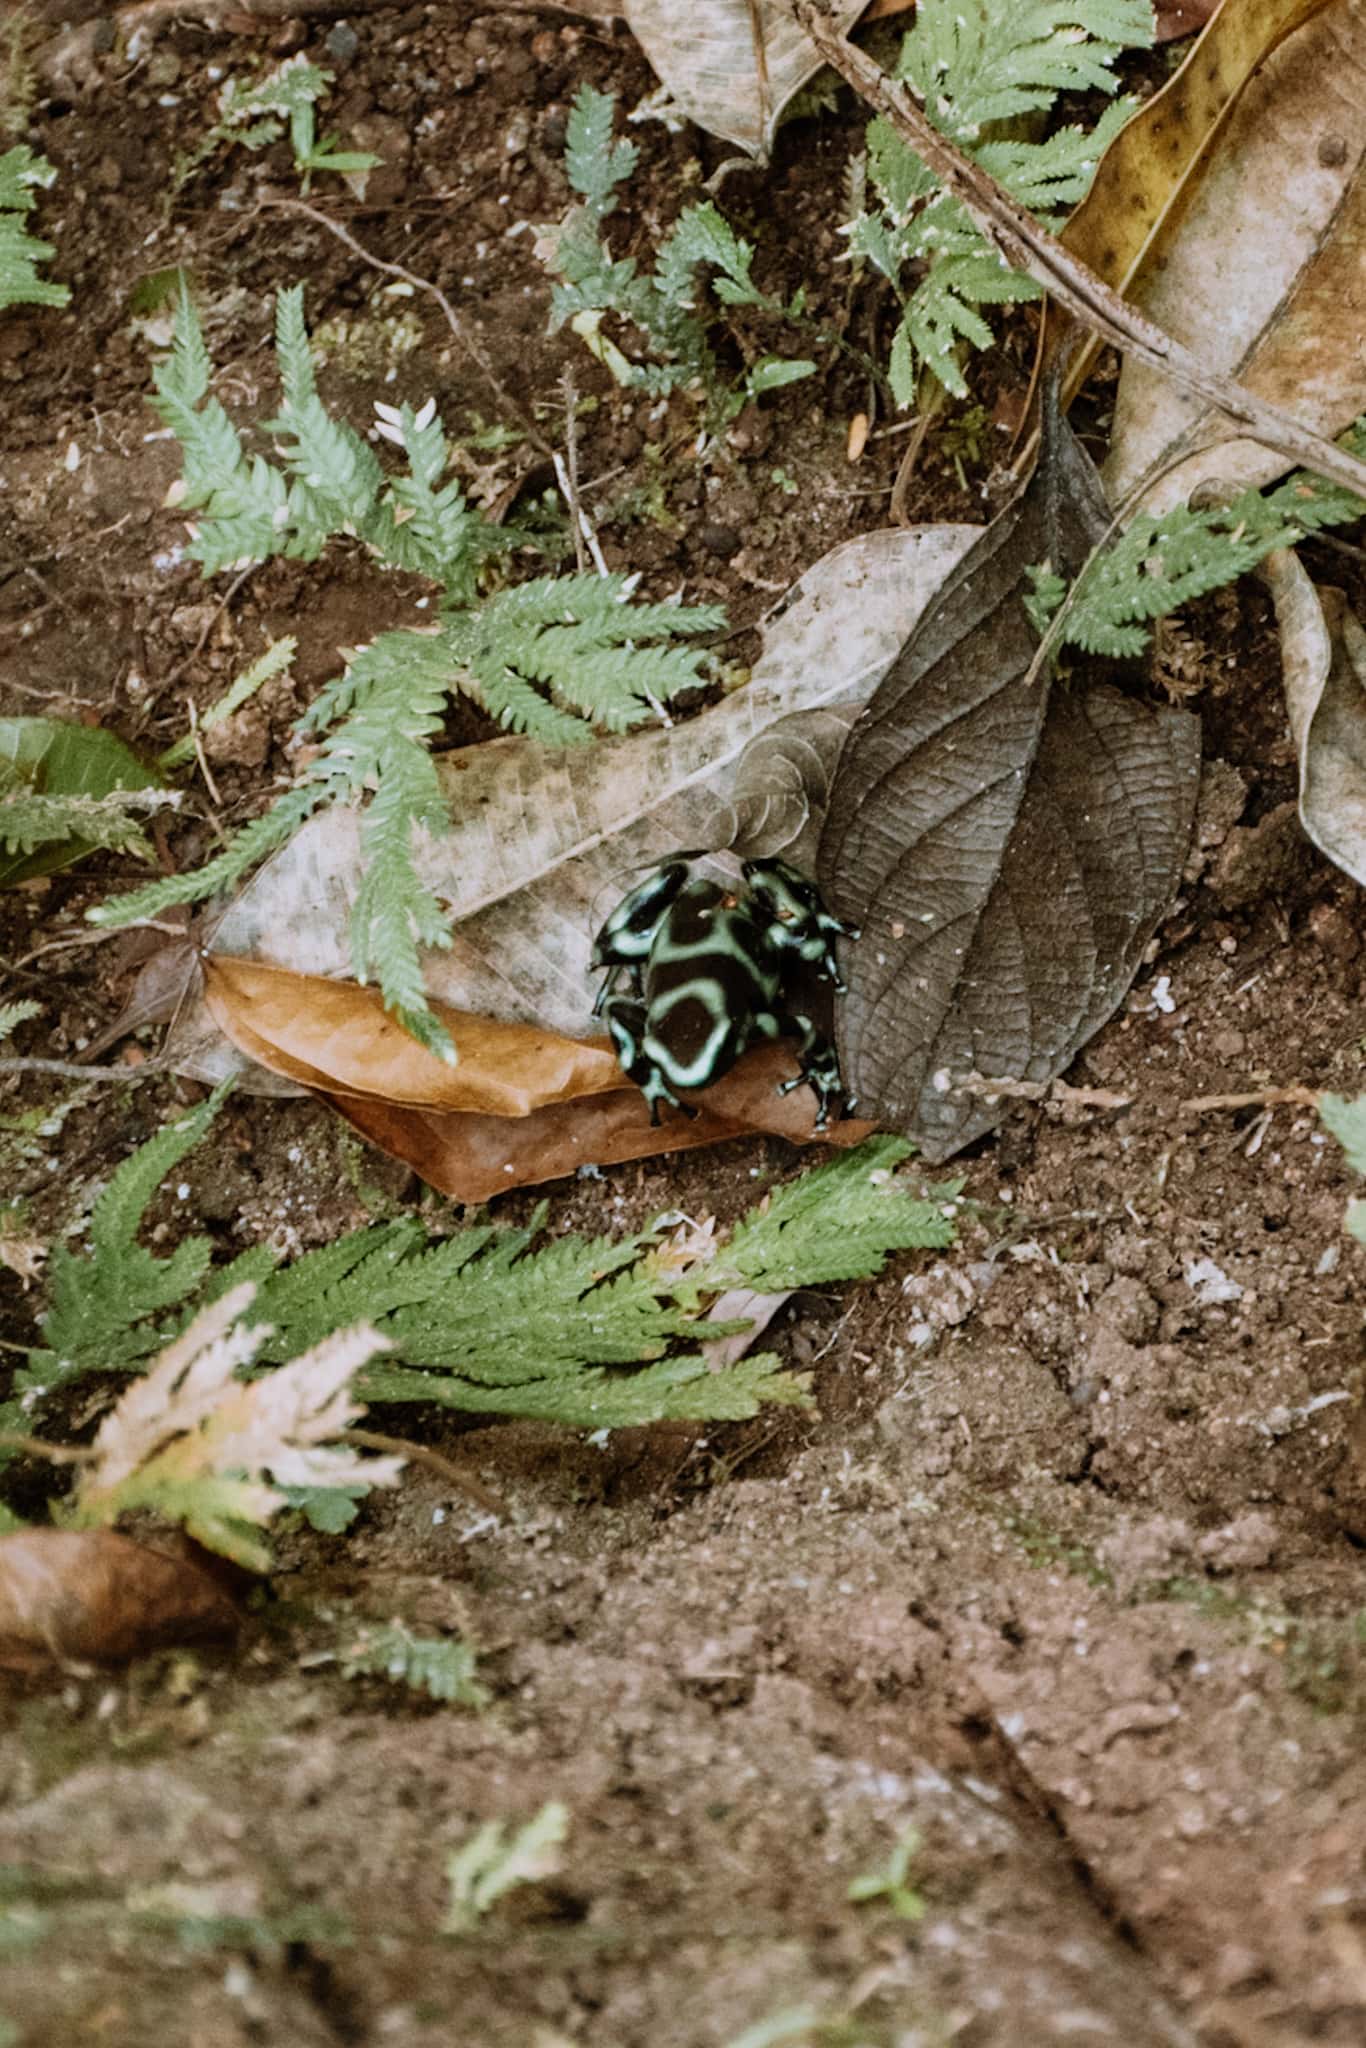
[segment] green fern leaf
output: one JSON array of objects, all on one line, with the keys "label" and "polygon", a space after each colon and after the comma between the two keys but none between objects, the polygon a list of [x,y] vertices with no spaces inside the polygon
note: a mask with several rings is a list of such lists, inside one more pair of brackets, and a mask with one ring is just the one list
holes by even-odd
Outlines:
[{"label": "green fern leaf", "polygon": [[477,1709],[488,1705],[490,1694],[476,1679],[477,1658],[472,1648],[461,1640],[423,1636],[396,1620],[386,1625],[367,1625],[347,1639],[340,1653],[340,1666],[343,1677],[379,1676],[429,1694],[434,1699]]},{"label": "green fern leaf", "polygon": [[755,249],[735,232],[711,201],[687,207],[659,249],[654,281],[663,299],[672,306],[689,309],[695,301],[697,267],[709,264],[719,273],[711,283],[722,302],[781,311],[780,304],[758,290],[750,274]]},{"label": "green fern leaf", "polygon": [[594,220],[602,220],[617,206],[616,187],[629,180],[637,165],[639,152],[635,144],[627,140],[613,141],[616,99],[586,83],[582,85],[570,111],[566,131],[565,168],[572,188],[582,196]]},{"label": "green fern leaf", "polygon": [[37,267],[55,254],[54,246],[27,233],[25,217],[35,204],[34,188],[47,189],[57,176],[54,166],[23,144],[0,154],[0,310],[16,304],[64,306],[71,298],[68,286],[39,277]]},{"label": "green fern leaf", "polygon": [[268,811],[237,833],[223,852],[197,870],[157,880],[127,894],[113,898],[86,912],[89,923],[104,927],[115,927],[159,916],[171,906],[200,900],[231,888],[264,857],[286,841],[326,797],[326,790],[306,783],[284,794]]},{"label": "green fern leaf", "polygon": [[136,1242],[143,1215],[160,1183],[204,1136],[229,1088],[225,1083],[202,1105],[152,1138],[121,1164],[92,1208],[89,1226],[91,1254],[83,1259],[60,1244],[53,1249],[49,1279],[51,1304],[40,1325],[45,1347],[32,1353],[17,1382],[20,1392],[42,1393],[87,1373],[127,1370],[158,1351],[184,1318],[179,1313],[170,1324],[163,1319],[167,1311],[181,1311],[204,1278],[212,1252],[211,1240],[201,1236],[187,1238],[166,1258],[156,1258]]},{"label": "green fern leaf", "polygon": [[[1051,222],[1085,195],[1100,155],[1133,110],[1130,100],[1111,105],[1090,132],[1068,127],[1041,143],[1018,141],[992,132],[1023,115],[1051,107],[1060,91],[1116,92],[1115,59],[1124,47],[1151,45],[1154,23],[1146,0],[1025,0],[1002,11],[979,0],[920,0],[913,26],[903,41],[898,75],[910,81],[935,126],[981,162],[1021,203]],[[940,197],[934,175],[880,118],[868,129],[868,172],[882,207],[881,219],[861,210],[845,228],[854,260],[869,261],[901,291],[908,264],[924,260],[929,269],[905,298],[891,354],[890,379],[898,405],[914,403],[920,371],[926,367],[957,397],[968,391],[959,360],[965,348],[988,347],[992,333],[979,308],[1039,297],[1032,279],[1006,269],[957,204]]]}]

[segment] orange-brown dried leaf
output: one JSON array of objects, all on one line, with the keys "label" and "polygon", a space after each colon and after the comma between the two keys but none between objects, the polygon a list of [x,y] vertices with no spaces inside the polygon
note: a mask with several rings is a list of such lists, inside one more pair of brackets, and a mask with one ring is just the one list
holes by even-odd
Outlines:
[{"label": "orange-brown dried leaf", "polygon": [[427,1111],[365,1098],[328,1095],[332,1105],[372,1142],[409,1164],[426,1182],[462,1202],[477,1203],[514,1188],[553,1180],[588,1164],[609,1165],[717,1143],[763,1130],[799,1143],[826,1142],[841,1146],[857,1144],[877,1126],[854,1118],[816,1134],[814,1097],[807,1088],[780,1098],[776,1084],[796,1072],[795,1056],[787,1046],[764,1046],[748,1054],[731,1073],[692,1100],[705,1104],[694,1119],[666,1109],[658,1126],[650,1125],[648,1104],[634,1086],[545,1107],[519,1119]]},{"label": "orange-brown dried leaf", "polygon": [[606,1165],[707,1145],[755,1131],[772,1132],[798,1142],[856,1143],[876,1127],[851,1119],[829,1133],[815,1133],[816,1100],[808,1088],[780,1097],[777,1085],[798,1072],[791,1046],[760,1046],[695,1100],[704,1105],[694,1119],[668,1110],[657,1127],[639,1090],[625,1081],[607,1040],[580,1041],[524,1025],[495,1021],[434,1002],[458,1049],[458,1064],[452,1068],[407,1036],[372,989],[220,956],[206,962],[206,1000],[219,1027],[251,1058],[319,1094],[373,1143],[409,1164],[429,1184],[465,1203],[481,1202],[509,1189],[561,1177],[588,1163]]},{"label": "orange-brown dried leaf", "polygon": [[459,1058],[453,1066],[426,1050],[386,1011],[377,989],[292,972],[249,960],[216,956],[205,961],[205,996],[215,1022],[244,1051],[270,1069],[312,1089],[443,1111],[521,1118],[546,1105],[622,1087],[622,1076],[607,1038],[580,1041],[527,1025],[481,1017],[434,1000],[432,1006],[451,1034]]},{"label": "orange-brown dried leaf", "polygon": [[230,1597],[214,1579],[187,1558],[150,1549],[115,1532],[36,1529],[0,1536],[0,1671],[34,1675],[64,1662],[122,1663],[165,1645],[221,1639],[235,1634],[240,1616]]}]

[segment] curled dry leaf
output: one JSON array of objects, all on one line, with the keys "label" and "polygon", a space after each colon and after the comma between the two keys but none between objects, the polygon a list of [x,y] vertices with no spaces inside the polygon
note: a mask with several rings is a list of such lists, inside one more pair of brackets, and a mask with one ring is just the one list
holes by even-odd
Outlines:
[{"label": "curled dry leaf", "polygon": [[[797,92],[821,68],[821,57],[796,23],[785,0],[691,0],[683,7],[674,0],[622,0],[621,11],[675,104],[698,125],[763,159],[770,149],[782,111]],[[841,32],[859,18],[866,0],[831,0],[831,24]]]},{"label": "curled dry leaf", "polygon": [[[1090,193],[1064,229],[1063,242],[1206,362],[1325,435],[1337,435],[1366,407],[1366,359],[1360,342],[1366,249],[1366,0],[1228,0],[1174,79],[1124,130],[1107,153]],[[1285,459],[1250,439],[1235,439],[1224,417],[1130,357],[1122,370],[1110,454],[1103,473],[1112,501],[1119,503],[1151,473],[1157,477],[1144,505],[1158,511],[1185,500],[1202,481],[1235,490],[1268,482],[1285,468]]]},{"label": "curled dry leaf", "polygon": [[[706,1104],[692,1120],[670,1111],[653,1127],[643,1096],[623,1078],[606,1039],[583,1043],[437,1006],[461,1053],[452,1068],[397,1030],[375,991],[221,958],[207,967],[208,998],[216,1021],[252,1056],[319,1094],[371,1141],[410,1164],[425,1181],[462,1202],[477,1203],[519,1186],[557,1178],[587,1164],[610,1164],[708,1144],[762,1129],[803,1143],[814,1139],[815,1100],[807,1088],[779,1097],[777,1085],[798,1071],[791,1047],[759,1047],[696,1101]],[[848,1120],[820,1137],[841,1145],[855,1145],[874,1128],[863,1120]]]},{"label": "curled dry leaf", "polygon": [[1366,633],[1338,589],[1315,587],[1292,550],[1270,555],[1260,570],[1271,592],[1277,618],[1287,707],[1299,761],[1299,814],[1307,835],[1324,854],[1360,884],[1366,884]]},{"label": "curled dry leaf", "polygon": [[0,1671],[37,1674],[59,1662],[119,1663],[166,1645],[221,1639],[235,1634],[240,1617],[233,1601],[216,1579],[186,1556],[166,1555],[108,1530],[72,1531],[33,1529],[0,1536]]},{"label": "curled dry leaf", "polygon": [[1052,406],[1036,476],[965,557],[908,641],[852,733],[840,764],[820,851],[819,879],[834,910],[862,926],[862,940],[842,955],[850,991],[836,1015],[845,1077],[863,1107],[939,1162],[999,1121],[1004,1109],[975,1079],[1045,1082],[1058,1075],[1122,1000],[1153,929],[1175,892],[1189,839],[1199,778],[1199,725],[1193,717],[1072,678],[1063,686],[1035,673],[1038,638],[1025,609],[1031,564],[1073,577],[1108,525],[1095,471]]},{"label": "curled dry leaf", "polygon": [[[457,1009],[578,1038],[593,1035],[592,933],[644,867],[679,846],[731,847],[744,855],[777,854],[811,865],[814,805],[823,801],[853,706],[868,696],[932,595],[980,529],[946,525],[872,534],[833,550],[801,578],[765,631],[763,652],[748,684],[711,709],[680,725],[565,751],[511,738],[461,750],[438,764],[454,819],[452,830],[424,848],[424,876],[449,906],[456,928],[452,949],[425,956],[429,995]],[[214,935],[213,952],[331,978],[350,973],[349,919],[360,875],[359,820],[353,811],[331,811],[310,821],[230,905]],[[178,1071],[213,1081],[243,1064],[200,1000],[188,1004],[168,1040],[165,1057]]]}]

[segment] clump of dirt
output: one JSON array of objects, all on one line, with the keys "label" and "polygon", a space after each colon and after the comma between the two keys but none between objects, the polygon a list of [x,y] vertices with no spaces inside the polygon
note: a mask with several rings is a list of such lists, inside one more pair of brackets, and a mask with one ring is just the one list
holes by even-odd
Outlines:
[{"label": "clump of dirt", "polygon": [[[797,1297],[767,1340],[816,1377],[818,1415],[578,1440],[527,1425],[463,1429],[446,1415],[377,1418],[449,1449],[509,1503],[497,1525],[420,1468],[339,1538],[298,1530],[235,1655],[166,1656],[9,1706],[0,1773],[0,1857],[16,1907],[6,2012],[19,2042],[245,2041],[714,2048],[751,2042],[1356,2044],[1366,2024],[1361,1261],[1340,1229],[1348,1176],[1313,1115],[1266,1092],[1293,1082],[1356,1091],[1366,1022],[1361,899],[1301,838],[1266,602],[1244,587],[1192,609],[1164,641],[1162,674],[1206,718],[1207,792],[1189,883],[1125,1009],[1069,1077],[1117,1105],[1023,1107],[961,1163],[969,1212],[958,1248],[835,1298]],[[498,420],[496,397],[425,298],[388,298],[386,280],[281,200],[293,194],[288,153],[224,150],[174,189],[171,168],[208,124],[222,78],[300,49],[337,73],[326,125],[385,158],[383,184],[313,194],[368,247],[447,289],[516,403],[560,439],[567,370],[580,397],[579,460],[606,557],[654,592],[722,597],[743,629],[820,553],[882,517],[904,444],[888,435],[850,466],[846,432],[867,385],[843,356],[741,420],[701,464],[694,409],[625,396],[547,320],[533,225],[563,211],[566,104],[584,78],[637,106],[654,82],[625,30],[544,13],[424,5],[287,19],[227,14],[169,23],[132,62],[96,34],[88,72],[37,105],[31,137],[60,171],[40,217],[74,301],[5,322],[0,660],[4,710],[88,719],[154,751],[275,633],[300,635],[297,677],[223,744],[172,846],[177,864],[198,861],[290,772],[289,726],[347,644],[402,616],[409,595],[344,550],[205,586],[180,554],[184,523],[163,504],[178,458],[146,409],[149,343],[129,323],[137,280],[178,264],[193,271],[233,411],[256,419],[270,405],[269,300],[299,276],[333,342],[323,390],[364,429],[374,398],[436,400],[467,444]],[[161,1201],[153,1227],[299,1251],[414,1195],[409,1179],[309,1104],[237,1100]],[[43,997],[43,1050],[74,1058],[113,1022],[146,936],[89,944],[82,908],[134,877],[108,862],[5,895],[7,994]],[[9,1191],[41,1237],[194,1089],[8,1082]],[[773,172],[731,174],[722,195],[775,294],[807,284],[829,323],[850,305],[834,232],[853,109],[785,133]],[[556,1224],[593,1231],[641,1225],[665,1207],[731,1219],[796,1155],[768,1140],[626,1168],[556,1190]],[[553,1797],[571,1814],[560,1871],[514,1892],[469,1934],[443,1936],[446,1858],[487,1819],[524,1820]],[[338,1643],[356,1614],[468,1635],[493,1704],[474,1712],[338,1672]],[[621,243],[642,256],[724,153],[691,130],[645,122]],[[981,517],[991,429],[965,487],[930,442],[914,516]],[[511,458],[472,448],[470,487],[541,486]],[[914,1831],[902,1893],[849,1898]],[[2,1273],[7,1336],[31,1338],[31,1295]],[[885,348],[874,299],[853,299],[858,346]],[[37,41],[81,10],[41,0]]]}]

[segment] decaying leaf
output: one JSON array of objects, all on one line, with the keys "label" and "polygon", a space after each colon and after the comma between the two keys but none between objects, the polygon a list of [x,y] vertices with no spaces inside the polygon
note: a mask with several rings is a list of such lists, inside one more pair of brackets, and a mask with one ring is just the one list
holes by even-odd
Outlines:
[{"label": "decaying leaf", "polygon": [[[252,1059],[320,1095],[372,1142],[408,1163],[429,1184],[463,1202],[478,1203],[519,1186],[560,1177],[588,1164],[605,1165],[708,1144],[762,1129],[803,1143],[814,1139],[815,1099],[807,1088],[780,1097],[777,1084],[797,1073],[795,1053],[786,1045],[761,1046],[697,1100],[706,1104],[693,1119],[668,1110],[657,1127],[639,1090],[625,1081],[605,1038],[586,1043],[437,1006],[462,1054],[454,1069],[426,1051],[394,1025],[376,991],[245,962],[215,959],[206,970],[210,1008],[218,1024]],[[819,1135],[830,1142],[852,1146],[874,1126],[852,1118]]]},{"label": "decaying leaf", "polygon": [[1055,410],[1035,477],[960,564],[905,646],[849,739],[836,780],[817,869],[828,901],[864,933],[844,956],[850,992],[837,1013],[844,1072],[862,1110],[916,1140],[932,1162],[941,1160],[999,1121],[1003,1107],[980,1091],[979,1077],[1041,1082],[1057,1076],[1121,1001],[1157,921],[1174,894],[1190,834],[1200,766],[1197,720],[1106,689],[1032,675],[1038,640],[1024,607],[1030,565],[1045,563],[1070,578],[1105,529],[1107,509],[1091,466]]},{"label": "decaying leaf", "polygon": [[1299,757],[1299,814],[1307,835],[1324,854],[1360,884],[1366,884],[1366,632],[1336,588],[1316,588],[1292,551],[1279,551],[1266,559],[1261,572],[1275,603],[1289,721]]},{"label": "decaying leaf", "polygon": [[[1366,0],[1228,0],[1175,78],[1123,131],[1102,162],[1091,192],[1064,229],[1063,242],[1206,362],[1327,436],[1339,434],[1366,406],[1366,360],[1360,344],[1366,251]],[[1137,361],[1125,359],[1104,482],[1117,504],[1150,472],[1165,471],[1144,501],[1159,512],[1210,480],[1233,490],[1268,482],[1287,466],[1283,457],[1254,441],[1234,438],[1226,419]],[[1090,350],[1073,371],[1083,375]]]},{"label": "decaying leaf", "polygon": [[[591,936],[612,906],[651,862],[680,847],[710,846],[811,861],[811,793],[822,799],[851,705],[867,697],[930,598],[980,529],[946,526],[869,534],[832,551],[803,576],[766,632],[763,653],[747,686],[685,724],[576,749],[553,750],[524,739],[499,740],[449,755],[440,766],[456,825],[427,848],[423,871],[457,921],[454,946],[423,959],[430,996],[458,1009],[579,1038],[592,1035]],[[350,811],[330,811],[313,819],[232,903],[214,934],[213,952],[331,978],[350,973],[349,924],[360,873],[359,819]],[[190,1002],[167,1042],[166,1057],[179,1072],[214,1081],[243,1063],[200,1002]]]},{"label": "decaying leaf", "polygon": [[[681,7],[673,0],[622,0],[621,11],[677,107],[698,125],[763,159],[770,149],[782,109],[822,65],[818,54],[782,0],[693,0]],[[842,31],[859,18],[866,0],[834,0],[831,9],[832,24]]]},{"label": "decaying leaf", "polygon": [[162,1645],[232,1637],[239,1624],[239,1612],[223,1586],[186,1556],[168,1555],[108,1530],[68,1531],[40,1528],[0,1536],[0,1670],[21,1674],[42,1672],[58,1662],[118,1663],[145,1654]]}]

